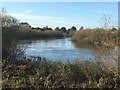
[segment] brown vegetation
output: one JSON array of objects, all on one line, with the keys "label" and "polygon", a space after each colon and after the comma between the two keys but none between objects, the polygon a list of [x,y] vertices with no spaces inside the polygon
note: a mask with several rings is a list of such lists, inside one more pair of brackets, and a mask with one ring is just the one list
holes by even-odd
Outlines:
[{"label": "brown vegetation", "polygon": [[119,38],[118,31],[107,30],[103,29],[91,29],[87,30],[89,29],[83,29],[85,30],[80,30],[75,32],[71,40],[81,43],[85,43],[88,44],[96,46],[94,47],[102,46],[109,47],[113,47],[118,45],[118,41],[120,37]]}]

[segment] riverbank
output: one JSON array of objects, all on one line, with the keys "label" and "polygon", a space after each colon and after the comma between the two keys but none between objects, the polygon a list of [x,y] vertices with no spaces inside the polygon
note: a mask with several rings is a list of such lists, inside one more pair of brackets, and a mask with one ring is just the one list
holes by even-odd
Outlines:
[{"label": "riverbank", "polygon": [[102,29],[84,29],[86,30],[82,30],[76,31],[71,39],[73,41],[76,43],[83,44],[81,43],[87,44],[91,46],[98,47],[103,47],[110,48],[115,46],[119,46],[118,45],[119,42],[118,42],[120,38],[118,34],[119,34],[119,31],[114,31]]}]

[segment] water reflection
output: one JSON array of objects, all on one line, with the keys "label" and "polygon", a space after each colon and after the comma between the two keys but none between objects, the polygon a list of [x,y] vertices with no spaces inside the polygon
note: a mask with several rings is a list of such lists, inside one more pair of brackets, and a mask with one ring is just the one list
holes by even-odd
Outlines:
[{"label": "water reflection", "polygon": [[80,59],[82,58],[86,59],[95,58],[94,49],[92,48],[85,48],[81,47],[81,49],[79,46],[79,48],[75,46],[75,44],[68,39],[70,38],[64,38],[60,39],[56,39],[42,40],[31,41],[31,45],[29,42],[27,49],[25,50],[25,54],[28,56],[39,56],[47,58],[49,60],[57,61],[59,60],[61,61],[68,60],[72,61],[76,59]]},{"label": "water reflection", "polygon": [[95,45],[88,43],[88,44],[80,42],[72,41],[74,44],[76,48],[81,48],[92,49],[95,55],[96,53],[97,57],[99,55],[106,55],[110,54],[111,50],[112,50],[116,47],[115,46],[110,48],[109,47],[105,47],[100,45]]}]

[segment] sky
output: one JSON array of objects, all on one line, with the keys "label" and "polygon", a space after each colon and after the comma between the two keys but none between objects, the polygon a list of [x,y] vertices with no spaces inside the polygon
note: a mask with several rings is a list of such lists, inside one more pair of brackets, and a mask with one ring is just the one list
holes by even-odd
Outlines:
[{"label": "sky", "polygon": [[106,14],[112,18],[110,19],[117,20],[118,20],[118,3],[116,2],[4,2],[2,3],[2,7],[4,7],[6,9],[7,13],[16,18],[21,22],[28,22],[31,26],[36,27],[44,27],[46,26],[54,28],[57,27],[63,27],[70,28],[73,26],[74,26],[78,29],[82,26],[86,28],[91,28],[100,27],[100,21],[103,14]]}]

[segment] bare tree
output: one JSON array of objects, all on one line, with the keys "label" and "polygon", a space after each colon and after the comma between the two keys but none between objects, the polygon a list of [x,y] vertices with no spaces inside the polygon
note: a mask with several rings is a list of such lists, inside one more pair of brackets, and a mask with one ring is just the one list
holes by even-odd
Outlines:
[{"label": "bare tree", "polygon": [[18,25],[19,21],[15,18],[10,15],[8,15],[5,8],[2,8],[1,11],[0,15],[2,23],[1,21],[2,25],[2,27],[8,27]]},{"label": "bare tree", "polygon": [[103,14],[103,15],[100,20],[100,22],[99,20],[101,28],[107,29],[111,28],[112,21],[111,17],[107,14]]}]

